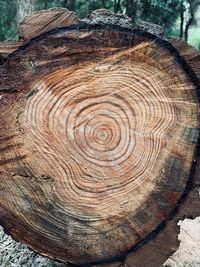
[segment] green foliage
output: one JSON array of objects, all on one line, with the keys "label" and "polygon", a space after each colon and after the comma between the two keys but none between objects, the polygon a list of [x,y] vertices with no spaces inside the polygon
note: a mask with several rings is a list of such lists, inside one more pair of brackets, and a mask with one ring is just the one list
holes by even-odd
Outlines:
[{"label": "green foliage", "polygon": [[10,38],[15,39],[17,38],[16,27],[17,19],[16,21],[17,8],[16,1],[10,0],[3,1],[1,0],[0,3],[1,8],[0,9],[0,40],[8,39]]},{"label": "green foliage", "polygon": [[88,14],[88,1],[82,0],[81,0],[77,2],[77,9],[76,11],[79,17],[82,18],[86,17]]},{"label": "green foliage", "polygon": [[142,15],[141,14],[141,19],[157,24],[163,27],[168,35],[173,34],[173,26],[179,15],[180,3],[182,1],[167,0],[163,1],[157,0],[150,1],[152,0],[146,0],[148,1],[144,1]]}]

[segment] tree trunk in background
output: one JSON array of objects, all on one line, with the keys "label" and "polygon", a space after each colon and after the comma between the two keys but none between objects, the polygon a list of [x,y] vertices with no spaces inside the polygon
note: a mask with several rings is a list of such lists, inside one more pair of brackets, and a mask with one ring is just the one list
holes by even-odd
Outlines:
[{"label": "tree trunk in background", "polygon": [[72,11],[76,11],[76,0],[71,0],[67,1],[68,3],[67,8],[68,6],[68,9]]},{"label": "tree trunk in background", "polygon": [[120,8],[121,0],[115,0],[114,3],[114,13],[118,13],[120,10]]},{"label": "tree trunk in background", "polygon": [[188,0],[189,5],[189,9],[190,17],[187,22],[185,28],[185,32],[184,36],[185,34],[184,38],[185,36],[185,41],[188,41],[188,37],[189,29],[192,24],[194,20],[194,4],[193,0]]},{"label": "tree trunk in background", "polygon": [[67,8],[68,6],[68,0],[63,0],[62,5],[63,7]]},{"label": "tree trunk in background", "polygon": [[102,4],[103,8],[107,9],[106,8],[106,0],[102,0]]},{"label": "tree trunk in background", "polygon": [[126,12],[127,16],[131,17],[132,19],[133,13],[136,13],[134,12],[133,11],[133,5],[134,1],[132,0],[126,0]]},{"label": "tree trunk in background", "polygon": [[142,12],[142,5],[140,0],[126,0],[126,15],[132,18],[134,24],[135,21],[136,23],[137,18],[139,18]]},{"label": "tree trunk in background", "polygon": [[18,24],[27,16],[32,14],[34,10],[35,0],[17,0],[18,9],[17,16]]},{"label": "tree trunk in background", "polygon": [[184,16],[185,8],[183,3],[182,1],[180,8],[180,38],[183,38],[184,28]]},{"label": "tree trunk in background", "polygon": [[93,11],[94,7],[94,0],[89,0],[88,3],[88,14],[89,14]]}]

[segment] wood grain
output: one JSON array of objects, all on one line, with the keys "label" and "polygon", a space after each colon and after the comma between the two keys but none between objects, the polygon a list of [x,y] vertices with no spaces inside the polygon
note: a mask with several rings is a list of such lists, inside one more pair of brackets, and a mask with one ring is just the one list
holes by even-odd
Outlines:
[{"label": "wood grain", "polygon": [[18,30],[20,37],[27,41],[28,40],[50,30],[63,27],[66,27],[77,23],[78,21],[77,15],[72,11],[70,11],[66,8],[51,8],[51,9],[34,12],[31,16],[27,16],[20,24]]},{"label": "wood grain", "polygon": [[8,40],[10,41],[4,41],[0,42],[0,65],[2,65],[6,62],[8,55],[17,50],[23,43],[20,41],[14,41]]},{"label": "wood grain", "polygon": [[[32,40],[10,56],[8,62],[0,68],[0,119],[1,123],[0,146],[0,223],[16,238],[42,254],[61,261],[82,265],[115,262],[123,260],[127,253],[134,253],[136,247],[151,236],[160,225],[170,220],[182,197],[186,197],[187,186],[190,179],[199,139],[199,103],[197,89],[199,80],[188,64],[171,44],[150,34],[135,30],[130,30],[115,26],[94,26],[81,23],[76,26],[49,32]],[[129,256],[127,262],[136,262]]]},{"label": "wood grain", "polygon": [[16,50],[23,44],[22,41],[3,41],[1,42],[0,43],[0,55],[4,57],[6,57],[10,54]]}]

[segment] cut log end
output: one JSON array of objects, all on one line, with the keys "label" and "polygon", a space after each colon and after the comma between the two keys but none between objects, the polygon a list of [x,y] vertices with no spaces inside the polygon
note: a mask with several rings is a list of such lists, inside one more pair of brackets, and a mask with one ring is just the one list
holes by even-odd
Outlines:
[{"label": "cut log end", "polygon": [[[138,247],[147,243],[177,211],[178,206],[189,188],[193,175],[199,136],[199,104],[197,88],[199,81],[195,73],[171,44],[150,34],[113,26],[93,26],[82,23],[78,25],[48,33],[31,41],[11,56],[0,72],[0,87],[6,82],[6,88],[0,97],[0,116],[2,130],[0,136],[0,215],[0,221],[13,236],[43,254],[62,261],[77,264],[95,264],[120,260],[128,253],[127,262],[137,264],[138,260],[134,253]],[[172,254],[172,245],[177,246],[177,239],[172,237],[170,245],[163,246],[163,251],[169,248]],[[173,222],[169,222],[166,228],[173,232],[177,230]],[[151,244],[156,249],[157,242]],[[144,245],[144,253],[149,252]],[[5,72],[9,78],[5,78]]]}]

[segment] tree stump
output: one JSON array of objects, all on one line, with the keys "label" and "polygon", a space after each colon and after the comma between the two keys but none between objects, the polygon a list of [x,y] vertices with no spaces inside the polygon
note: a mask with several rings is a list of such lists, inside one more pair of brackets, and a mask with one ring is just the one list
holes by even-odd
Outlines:
[{"label": "tree stump", "polygon": [[199,181],[199,175],[195,171],[198,160],[199,126],[199,54],[186,44],[179,40],[169,42],[144,31],[122,27],[120,19],[120,25],[99,24],[80,22],[65,28],[57,29],[44,33],[27,42],[9,56],[6,63],[0,67],[0,220],[1,225],[16,239],[23,242],[36,251],[51,258],[83,266],[119,266],[123,262],[128,266],[160,266],[178,247],[178,231],[177,220],[186,216],[198,215],[199,209],[194,209],[194,181]]}]

